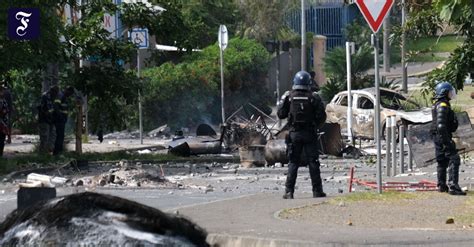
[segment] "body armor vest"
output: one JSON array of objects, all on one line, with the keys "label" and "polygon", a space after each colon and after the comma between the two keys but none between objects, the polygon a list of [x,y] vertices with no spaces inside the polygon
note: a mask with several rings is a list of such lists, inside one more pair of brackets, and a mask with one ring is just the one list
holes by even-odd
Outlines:
[{"label": "body armor vest", "polygon": [[299,128],[310,127],[314,122],[314,113],[315,111],[313,103],[314,98],[310,91],[297,90],[293,90],[290,94],[290,110],[289,114],[290,114],[291,125],[296,128],[301,127]]}]

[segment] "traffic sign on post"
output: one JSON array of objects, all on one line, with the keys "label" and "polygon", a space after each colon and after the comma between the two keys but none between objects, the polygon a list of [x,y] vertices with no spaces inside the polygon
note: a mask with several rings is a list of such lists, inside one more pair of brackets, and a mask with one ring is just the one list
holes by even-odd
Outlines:
[{"label": "traffic sign on post", "polygon": [[224,61],[223,52],[226,48],[228,43],[228,34],[227,29],[225,25],[220,25],[218,33],[218,42],[220,49],[220,64],[221,84],[221,108],[222,120],[222,124],[225,125],[224,94]]},{"label": "traffic sign on post", "polygon": [[375,120],[374,137],[376,142],[377,152],[377,173],[376,171],[377,176],[378,192],[382,194],[382,176],[381,153],[381,125],[380,121],[381,117],[380,110],[380,95],[379,60],[379,47],[377,34],[385,18],[390,11],[391,7],[393,6],[394,0],[355,0],[356,3],[367,22],[374,33],[372,36],[372,44],[374,48],[374,59],[375,81]]},{"label": "traffic sign on post", "polygon": [[228,42],[228,34],[227,29],[225,25],[220,25],[219,30],[218,39],[219,47],[223,50],[225,50],[227,46]]},{"label": "traffic sign on post", "polygon": [[394,0],[355,0],[356,3],[367,22],[374,33],[378,32],[386,16],[389,12],[394,3]]},{"label": "traffic sign on post", "polygon": [[138,49],[147,49],[149,45],[148,40],[149,40],[148,35],[148,31],[147,29],[143,29],[133,28],[129,33],[129,37],[130,41],[136,45]]}]

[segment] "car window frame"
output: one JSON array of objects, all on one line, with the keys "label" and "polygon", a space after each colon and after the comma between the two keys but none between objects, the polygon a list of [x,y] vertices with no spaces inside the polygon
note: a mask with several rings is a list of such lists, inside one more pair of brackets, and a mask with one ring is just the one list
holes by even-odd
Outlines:
[{"label": "car window frame", "polygon": [[[355,106],[357,109],[364,110],[375,110],[375,102],[372,100],[370,96],[362,94],[358,94],[355,102]],[[359,107],[359,101],[362,97],[366,98],[371,101],[373,105],[374,107],[374,108],[367,109]]]}]

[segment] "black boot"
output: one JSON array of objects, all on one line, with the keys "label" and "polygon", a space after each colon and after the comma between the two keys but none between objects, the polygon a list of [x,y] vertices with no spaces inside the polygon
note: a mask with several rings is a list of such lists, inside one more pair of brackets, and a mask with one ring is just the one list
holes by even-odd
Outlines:
[{"label": "black boot", "polygon": [[438,183],[437,181],[438,192],[448,192],[448,187],[446,184],[447,168],[443,166],[438,165],[437,170],[437,177]]},{"label": "black boot", "polygon": [[438,187],[438,192],[444,193],[449,191],[449,189],[447,185],[445,184],[439,184]]},{"label": "black boot", "polygon": [[466,192],[465,192],[461,189],[459,185],[455,184],[456,185],[450,185],[449,188],[449,194],[452,195],[460,195],[465,196],[466,194]]},{"label": "black boot", "polygon": [[326,194],[322,191],[313,191],[313,198],[317,198],[326,197]]},{"label": "black boot", "polygon": [[326,195],[323,191],[322,181],[320,175],[320,164],[317,160],[313,162],[310,162],[309,167],[311,180],[312,182],[313,194],[313,198],[326,197]]},{"label": "black boot", "polygon": [[284,196],[283,194],[283,199],[294,199],[293,192],[285,192]]}]

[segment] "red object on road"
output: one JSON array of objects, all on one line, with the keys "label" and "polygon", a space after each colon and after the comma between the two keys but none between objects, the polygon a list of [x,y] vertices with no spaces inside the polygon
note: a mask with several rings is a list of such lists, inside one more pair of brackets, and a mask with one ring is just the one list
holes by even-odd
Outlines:
[{"label": "red object on road", "polygon": [[349,189],[349,193],[353,192],[352,191],[352,187],[354,178],[354,169],[356,168],[352,167],[350,169],[350,174]]},{"label": "red object on road", "polygon": [[385,18],[389,12],[394,3],[394,0],[357,0],[355,1],[362,14],[371,28],[374,33],[378,32]]},{"label": "red object on road", "polygon": [[[435,191],[437,190],[437,186],[436,182],[425,180],[420,180],[422,181],[410,182],[384,182],[382,185],[382,189],[386,191]],[[353,179],[353,182],[357,184],[365,186],[376,189],[378,184],[374,181],[366,181],[358,179]]]}]

